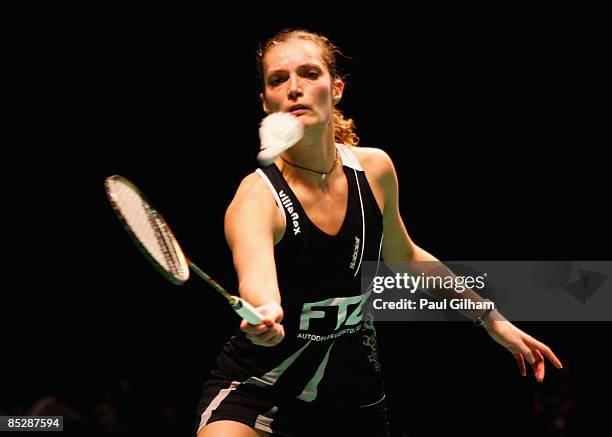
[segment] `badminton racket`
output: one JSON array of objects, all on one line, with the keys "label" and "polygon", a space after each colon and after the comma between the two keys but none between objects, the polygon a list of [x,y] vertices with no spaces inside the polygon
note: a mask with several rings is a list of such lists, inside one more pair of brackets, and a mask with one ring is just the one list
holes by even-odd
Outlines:
[{"label": "badminton racket", "polygon": [[105,184],[106,193],[114,211],[133,241],[141,252],[165,278],[174,284],[181,285],[189,279],[191,270],[225,298],[235,312],[251,324],[256,325],[262,323],[262,317],[252,305],[239,297],[231,295],[220,285],[185,256],[178,242],[164,218],[151,204],[141,191],[129,180],[119,175],[106,177]]}]

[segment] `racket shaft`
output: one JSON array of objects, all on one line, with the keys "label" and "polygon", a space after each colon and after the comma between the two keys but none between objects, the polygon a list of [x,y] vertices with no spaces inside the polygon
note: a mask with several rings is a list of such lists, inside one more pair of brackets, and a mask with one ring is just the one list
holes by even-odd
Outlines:
[{"label": "racket shaft", "polygon": [[220,285],[213,279],[203,271],[196,265],[190,261],[188,261],[189,266],[191,270],[195,273],[201,278],[203,279],[224,297],[230,304],[234,304],[234,298]]},{"label": "racket shaft", "polygon": [[256,325],[262,323],[262,318],[254,307],[246,301],[236,296],[232,296],[219,284],[196,265],[190,261],[188,261],[190,269],[203,279],[224,297],[230,304],[236,313],[248,321],[251,325]]}]

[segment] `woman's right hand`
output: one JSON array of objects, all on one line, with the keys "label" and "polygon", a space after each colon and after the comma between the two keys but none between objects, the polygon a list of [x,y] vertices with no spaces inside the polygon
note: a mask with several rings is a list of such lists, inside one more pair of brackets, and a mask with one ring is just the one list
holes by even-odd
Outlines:
[{"label": "woman's right hand", "polygon": [[282,308],[278,303],[272,301],[255,308],[263,318],[262,322],[257,325],[252,325],[244,318],[241,322],[240,327],[250,341],[257,345],[269,347],[278,345],[285,337],[284,327],[280,324],[284,315]]}]

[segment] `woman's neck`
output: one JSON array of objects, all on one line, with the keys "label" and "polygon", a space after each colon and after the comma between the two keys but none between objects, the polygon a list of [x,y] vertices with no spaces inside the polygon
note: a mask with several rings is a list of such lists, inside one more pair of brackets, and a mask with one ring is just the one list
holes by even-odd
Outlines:
[{"label": "woman's neck", "polygon": [[291,179],[297,178],[305,182],[310,182],[320,184],[324,184],[328,182],[330,177],[337,171],[339,158],[337,154],[333,133],[329,133],[324,135],[313,135],[315,132],[309,132],[302,140],[282,154],[277,164],[284,176]]}]

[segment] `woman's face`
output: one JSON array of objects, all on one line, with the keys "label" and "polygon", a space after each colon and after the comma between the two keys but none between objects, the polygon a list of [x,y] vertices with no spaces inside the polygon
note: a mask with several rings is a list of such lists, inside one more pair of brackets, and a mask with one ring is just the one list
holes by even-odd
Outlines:
[{"label": "woman's face", "polygon": [[344,85],[339,79],[333,80],[321,56],[319,47],[313,42],[305,40],[294,39],[280,44],[269,50],[263,59],[264,79],[265,84],[264,91],[261,96],[265,113],[282,112],[288,112],[297,117],[305,127],[330,123],[333,107],[341,98]]}]

